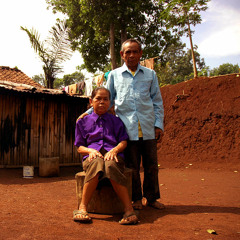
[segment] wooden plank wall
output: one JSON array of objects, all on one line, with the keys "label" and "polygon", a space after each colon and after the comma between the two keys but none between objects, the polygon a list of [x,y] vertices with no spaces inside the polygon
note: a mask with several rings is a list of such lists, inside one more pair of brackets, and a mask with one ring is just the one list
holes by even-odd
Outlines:
[{"label": "wooden plank wall", "polygon": [[1,90],[0,95],[0,167],[20,167],[27,165],[38,166],[39,157],[60,157],[60,165],[68,166],[80,164],[80,157],[74,146],[75,130],[75,125],[77,117],[87,109],[88,99],[84,98],[71,97],[66,95],[54,95],[27,93],[12,91],[5,92]]}]

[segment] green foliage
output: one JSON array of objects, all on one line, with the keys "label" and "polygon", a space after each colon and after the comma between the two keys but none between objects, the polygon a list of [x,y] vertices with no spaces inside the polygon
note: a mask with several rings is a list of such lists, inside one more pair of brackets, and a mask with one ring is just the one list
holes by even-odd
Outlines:
[{"label": "green foliage", "polygon": [[120,0],[116,1],[108,0],[88,0],[84,1],[74,0],[47,0],[49,6],[53,7],[53,11],[62,12],[68,16],[68,23],[71,30],[70,35],[73,49],[79,50],[84,60],[85,66],[89,72],[103,71],[110,61],[110,55],[109,51],[110,47],[110,26],[114,26],[114,42],[117,65],[120,65],[120,54],[119,54],[121,43],[128,38],[133,37],[138,39],[143,43],[144,49],[143,59],[159,56],[166,46],[172,43],[177,37],[173,38],[171,31],[166,29],[163,21],[158,18],[162,9],[157,0],[147,0],[143,1],[135,0]]},{"label": "green foliage", "polygon": [[61,78],[56,78],[54,82],[54,89],[62,89],[64,86],[63,79]]},{"label": "green foliage", "polygon": [[[162,59],[164,60],[159,63],[155,64],[155,70],[156,70],[159,81],[160,86],[162,86],[168,84],[174,84],[193,78],[193,72],[192,63],[191,50],[189,49],[188,48],[185,52],[185,47],[186,45],[179,41],[175,44],[173,44],[166,49],[163,53],[164,58]],[[200,54],[197,52],[197,48],[196,45],[194,51],[196,58],[196,62],[199,70],[200,70],[200,74],[204,74],[201,71],[202,71],[206,68],[204,60],[200,58]]]},{"label": "green foliage", "polygon": [[186,33],[188,37],[189,37],[191,49],[192,59],[192,63],[194,71],[194,77],[197,77],[196,57],[194,54],[194,49],[192,41],[192,37],[193,31],[191,31],[191,25],[195,26],[197,24],[201,23],[201,17],[199,13],[206,10],[207,8],[207,2],[209,2],[209,0],[159,0],[160,5],[162,6],[163,10],[160,15],[160,18],[164,20],[166,23],[167,29],[171,29],[173,32],[178,34],[181,36]]},{"label": "green foliage", "polygon": [[84,80],[84,76],[83,73],[77,71],[71,74],[68,74],[63,76],[63,80],[64,86],[66,86],[79,82]]},{"label": "green foliage", "polygon": [[166,23],[167,27],[172,29],[175,33],[176,32],[181,35],[188,32],[188,24],[191,25],[195,26],[196,24],[200,24],[202,20],[200,14],[199,14],[201,11],[205,11],[207,8],[207,3],[211,0],[159,0],[159,2],[162,6],[164,10],[161,12],[160,17],[166,21]]},{"label": "green foliage", "polygon": [[54,88],[58,88],[59,89],[64,87],[65,86],[69,86],[69,85],[83,81],[84,81],[85,76],[84,75],[84,74],[79,71],[75,71],[74,73],[65,75],[64,74],[63,78],[57,78],[54,82]]},{"label": "green foliage", "polygon": [[34,81],[38,83],[44,87],[46,87],[46,82],[43,74],[39,74],[41,75],[34,75],[32,78]]},{"label": "green foliage", "polygon": [[226,63],[219,66],[220,67],[214,68],[214,69],[210,71],[210,76],[215,76],[228,74],[235,73],[239,73],[240,71],[239,65],[238,64],[234,65],[229,63]]},{"label": "green foliage", "polygon": [[210,70],[209,66],[205,66],[205,67],[201,69],[202,70],[198,72],[198,76],[208,76],[208,74],[210,71]]},{"label": "green foliage", "polygon": [[35,29],[29,30],[21,26],[21,30],[25,31],[29,38],[31,44],[34,50],[38,55],[40,59],[43,63],[43,69],[48,88],[53,88],[53,83],[58,73],[62,72],[62,68],[61,63],[66,60],[70,59],[71,55],[72,55],[72,51],[70,47],[70,41],[68,37],[68,27],[66,21],[59,21],[55,24],[50,31],[50,37],[46,40],[42,42],[38,33]]}]

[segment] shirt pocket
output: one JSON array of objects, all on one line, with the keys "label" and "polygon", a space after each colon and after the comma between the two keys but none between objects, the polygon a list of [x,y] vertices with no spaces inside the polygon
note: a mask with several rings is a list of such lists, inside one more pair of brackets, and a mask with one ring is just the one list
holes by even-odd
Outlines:
[{"label": "shirt pocket", "polygon": [[146,78],[148,79],[140,80],[138,86],[139,86],[138,89],[142,98],[143,97],[145,98],[150,96],[150,87],[151,89],[152,79],[150,78]]},{"label": "shirt pocket", "polygon": [[132,80],[130,78],[126,78],[124,79],[119,79],[119,80],[116,87],[117,95],[118,95],[117,99],[122,100],[120,101],[127,100],[131,99],[132,95],[133,86],[132,85]]}]

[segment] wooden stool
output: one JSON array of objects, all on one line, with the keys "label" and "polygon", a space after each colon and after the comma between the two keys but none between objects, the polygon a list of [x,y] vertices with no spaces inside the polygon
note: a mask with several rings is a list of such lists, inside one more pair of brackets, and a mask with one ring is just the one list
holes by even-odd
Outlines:
[{"label": "wooden stool", "polygon": [[[124,212],[124,207],[122,203],[115,192],[111,184],[107,184],[100,187],[99,189],[97,188],[94,193],[88,205],[87,211],[92,213],[107,214],[119,214]],[[78,209],[81,202],[82,198],[83,189],[85,174],[84,170],[83,172],[80,172],[75,175],[76,183],[76,191],[78,203]],[[132,170],[127,168],[125,168],[125,172],[124,173],[127,179],[127,187],[130,199],[132,198]]]}]

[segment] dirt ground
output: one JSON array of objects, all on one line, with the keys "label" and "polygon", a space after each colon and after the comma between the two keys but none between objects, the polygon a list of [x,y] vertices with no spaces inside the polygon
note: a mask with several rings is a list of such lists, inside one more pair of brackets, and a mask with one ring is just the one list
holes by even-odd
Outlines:
[{"label": "dirt ground", "polygon": [[[27,240],[43,240],[62,239],[66,240],[85,239],[123,240],[140,239],[183,240],[205,240],[215,239],[224,240],[235,240],[240,239],[240,176],[238,170],[232,171],[227,168],[212,170],[194,169],[191,165],[186,168],[159,168],[159,179],[162,198],[160,199],[166,206],[166,210],[157,210],[147,207],[139,212],[140,224],[133,226],[119,226],[120,215],[104,215],[90,214],[93,219],[93,224],[80,224],[72,221],[72,212],[77,206],[74,174],[79,170],[75,168],[61,168],[60,177],[46,178],[39,178],[36,169],[34,179],[23,179],[22,169],[0,169],[0,193],[1,197],[0,208],[0,239],[6,240],[10,239]],[[206,231],[212,229],[218,234],[211,234]]]},{"label": "dirt ground", "polygon": [[[122,215],[106,215],[90,214],[93,219],[93,224],[80,224],[72,221],[72,212],[77,206],[74,175],[81,169],[77,167],[70,167],[60,168],[60,177],[44,178],[38,177],[38,169],[35,168],[34,178],[30,179],[23,178],[23,169],[0,169],[0,238],[5,240],[12,239],[24,240],[79,239],[129,240],[133,239],[190,240],[235,240],[240,239],[240,139],[240,112],[240,77],[236,74],[212,78],[200,78],[170,86],[166,86],[161,89],[163,97],[165,113],[165,134],[162,143],[158,146],[159,168],[159,179],[161,194],[161,200],[167,207],[163,210],[157,210],[147,207],[139,212],[139,224],[134,226],[122,226],[118,223]],[[208,230],[215,230],[212,235]]]}]

